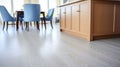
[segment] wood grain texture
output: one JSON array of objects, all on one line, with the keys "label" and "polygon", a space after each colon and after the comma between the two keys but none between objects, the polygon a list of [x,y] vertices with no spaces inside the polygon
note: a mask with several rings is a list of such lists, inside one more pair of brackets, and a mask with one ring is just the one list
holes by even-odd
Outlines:
[{"label": "wood grain texture", "polygon": [[67,8],[63,7],[61,8],[60,9],[60,17],[61,21],[60,19],[60,25],[61,29],[65,29],[66,27],[66,9]]},{"label": "wood grain texture", "polygon": [[118,34],[120,34],[120,12],[119,14],[120,10],[120,3],[117,3],[116,6],[116,19],[115,28],[115,32]]},{"label": "wood grain texture", "polygon": [[72,7],[73,6],[69,5],[65,7],[66,9],[66,29],[68,30],[72,30],[72,14],[70,13],[72,13],[71,9],[72,11]]},{"label": "wood grain texture", "polygon": [[72,7],[72,31],[77,32],[79,32],[80,19],[80,5],[78,4],[73,4]]},{"label": "wood grain texture", "polygon": [[114,19],[113,21],[114,15],[114,3],[110,2],[98,1],[94,1],[94,8],[93,6],[94,12],[93,10],[94,14],[94,22],[93,20],[94,24],[94,31],[93,31],[95,36],[98,35],[96,36],[102,35],[106,35],[113,34],[113,23]]},{"label": "wood grain texture", "polygon": [[[61,20],[61,21],[65,19],[66,26],[65,29],[63,29],[65,32],[69,32],[70,34],[74,34],[75,36],[79,36],[85,38],[90,41],[96,39],[96,37],[104,38],[103,37],[103,35],[105,39],[106,38],[110,35],[115,37],[120,34],[120,24],[119,20],[120,12],[119,14],[120,10],[120,2],[111,1],[103,0],[87,0],[83,1],[85,0],[77,2],[66,4],[59,7],[61,8],[66,7],[67,11],[66,10],[67,14],[64,18],[59,19]],[[69,9],[71,8],[67,6],[72,6],[72,10]],[[70,27],[71,24],[72,30],[69,29]],[[65,22],[64,21],[62,22],[61,23],[61,24]],[[62,26],[60,27],[62,28]]]},{"label": "wood grain texture", "polygon": [[[79,32],[85,35],[89,36],[90,34],[90,7],[89,2],[82,2],[84,3],[80,3],[80,21],[79,24],[80,22],[79,30],[80,28]],[[86,38],[88,38],[87,36]]]}]

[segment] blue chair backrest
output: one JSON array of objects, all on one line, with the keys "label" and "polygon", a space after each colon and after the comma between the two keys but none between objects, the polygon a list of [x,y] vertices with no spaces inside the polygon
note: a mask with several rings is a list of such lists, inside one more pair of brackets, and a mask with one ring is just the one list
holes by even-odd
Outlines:
[{"label": "blue chair backrest", "polygon": [[47,19],[52,20],[54,11],[54,8],[50,9],[49,9],[46,17]]},{"label": "blue chair backrest", "polygon": [[0,6],[0,11],[2,18],[3,21],[14,21],[16,20],[12,17],[4,6]]},{"label": "blue chair backrest", "polygon": [[40,7],[41,9],[40,4],[25,4],[24,7],[24,20],[25,22],[38,21],[40,20]]}]

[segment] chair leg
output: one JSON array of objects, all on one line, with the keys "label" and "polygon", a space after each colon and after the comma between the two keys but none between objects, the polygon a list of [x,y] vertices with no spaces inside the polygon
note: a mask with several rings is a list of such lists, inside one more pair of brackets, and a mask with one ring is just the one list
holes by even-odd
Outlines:
[{"label": "chair leg", "polygon": [[8,22],[6,22],[6,32],[8,29]]},{"label": "chair leg", "polygon": [[52,29],[53,29],[52,19],[50,22]]},{"label": "chair leg", "polygon": [[5,22],[3,22],[3,29],[4,31],[5,23]]},{"label": "chair leg", "polygon": [[20,25],[22,26],[22,31],[23,29],[23,23],[24,22],[20,21]]},{"label": "chair leg", "polygon": [[25,30],[27,30],[27,22],[25,22]]},{"label": "chair leg", "polygon": [[29,25],[28,27],[29,23],[27,22],[25,22],[26,26],[26,30],[29,30]]},{"label": "chair leg", "polygon": [[43,29],[43,24],[44,24],[42,19],[41,24]]},{"label": "chair leg", "polygon": [[37,20],[36,25],[37,29],[40,30],[39,27],[39,22]]},{"label": "chair leg", "polygon": [[29,22],[26,22],[26,30],[29,31]]},{"label": "chair leg", "polygon": [[17,20],[16,22],[16,31],[18,31],[19,26],[19,22]]},{"label": "chair leg", "polygon": [[28,27],[28,32],[29,30],[29,22],[27,23]]},{"label": "chair leg", "polygon": [[45,29],[46,31],[46,20],[44,19],[43,18]]}]

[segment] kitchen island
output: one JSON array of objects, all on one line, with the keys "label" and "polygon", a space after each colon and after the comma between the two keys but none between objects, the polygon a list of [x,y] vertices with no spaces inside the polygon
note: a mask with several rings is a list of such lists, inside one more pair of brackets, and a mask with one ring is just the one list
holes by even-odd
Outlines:
[{"label": "kitchen island", "polygon": [[119,37],[120,35],[120,18],[119,20],[120,14],[120,0],[76,0],[78,1],[74,1],[67,3],[64,4],[59,6],[60,8],[60,29],[63,33],[64,32],[80,37],[87,39],[88,41],[92,41],[93,40],[106,38]]}]

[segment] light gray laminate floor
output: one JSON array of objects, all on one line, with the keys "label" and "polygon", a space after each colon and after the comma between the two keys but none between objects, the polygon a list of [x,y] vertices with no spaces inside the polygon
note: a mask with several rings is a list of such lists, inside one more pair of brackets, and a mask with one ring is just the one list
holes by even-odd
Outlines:
[{"label": "light gray laminate floor", "polygon": [[35,30],[37,29],[33,27],[30,28],[29,32],[24,30],[21,30],[21,27],[18,32],[14,29],[14,25],[13,27],[9,27],[8,31],[2,31],[0,25],[0,67],[120,67],[120,38],[106,39],[102,40],[98,40],[91,42],[89,42],[81,38],[73,37],[75,36],[68,35],[59,31],[59,25],[57,24],[55,24],[53,30],[47,26],[47,30],[42,29],[42,27],[40,31]]}]

